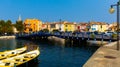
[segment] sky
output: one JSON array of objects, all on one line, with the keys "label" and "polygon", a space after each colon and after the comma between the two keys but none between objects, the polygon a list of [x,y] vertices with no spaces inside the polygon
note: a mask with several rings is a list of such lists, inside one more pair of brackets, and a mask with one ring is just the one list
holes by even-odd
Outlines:
[{"label": "sky", "polygon": [[[0,0],[0,20],[11,20],[14,24],[18,18],[18,17],[20,14],[23,21],[28,18],[33,19],[33,18],[38,19],[44,22],[57,22],[61,19],[62,21],[77,22],[86,22],[93,21],[102,22],[111,23],[116,22],[116,12],[113,14],[111,14],[109,13],[110,5],[115,4],[116,4],[118,0]],[[117,8],[115,7],[114,7],[115,9]]]}]

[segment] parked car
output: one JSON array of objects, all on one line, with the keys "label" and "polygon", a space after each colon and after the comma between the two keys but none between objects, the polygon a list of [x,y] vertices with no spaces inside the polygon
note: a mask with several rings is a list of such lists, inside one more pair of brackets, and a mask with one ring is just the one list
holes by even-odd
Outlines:
[{"label": "parked car", "polygon": [[112,36],[112,34],[116,33],[114,32],[104,32],[106,33],[102,35],[107,36]]}]

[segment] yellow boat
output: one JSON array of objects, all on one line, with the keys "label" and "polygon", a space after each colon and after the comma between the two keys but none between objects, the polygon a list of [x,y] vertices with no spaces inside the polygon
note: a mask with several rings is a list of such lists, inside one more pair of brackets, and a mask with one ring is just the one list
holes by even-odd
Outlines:
[{"label": "yellow boat", "polygon": [[15,56],[1,60],[0,61],[0,67],[13,67],[21,65],[28,62],[29,61],[30,61],[38,57],[40,53],[39,48],[35,49],[37,50],[33,50],[29,52],[25,53]]},{"label": "yellow boat", "polygon": [[25,45],[24,47],[13,50],[6,51],[2,52],[0,52],[0,60],[10,57],[17,55],[26,51],[27,49],[27,47]]}]

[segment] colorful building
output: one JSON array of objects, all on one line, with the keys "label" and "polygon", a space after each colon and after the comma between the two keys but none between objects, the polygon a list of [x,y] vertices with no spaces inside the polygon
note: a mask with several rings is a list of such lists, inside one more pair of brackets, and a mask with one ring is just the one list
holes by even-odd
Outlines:
[{"label": "colorful building", "polygon": [[24,25],[25,27],[24,32],[27,33],[37,32],[41,30],[42,28],[42,21],[41,21],[37,19],[27,19],[24,21]]},{"label": "colorful building", "polygon": [[92,22],[88,23],[90,24],[90,30],[88,31],[93,32],[95,31],[100,32],[105,32],[107,30],[108,24],[107,24],[103,22]]},{"label": "colorful building", "polygon": [[49,23],[49,30],[51,31],[56,30],[61,31],[62,28],[61,27],[62,23],[58,22],[53,22]]},{"label": "colorful building", "polygon": [[[108,29],[108,31],[115,32],[117,31],[117,23],[111,23],[113,24],[109,24]],[[119,29],[120,29],[120,28],[119,27]]]},{"label": "colorful building", "polygon": [[55,29],[60,31],[63,32],[68,31],[72,31],[72,33],[75,29],[75,23],[71,23],[66,21],[62,21],[62,22],[51,23],[50,26],[51,24],[51,31]]},{"label": "colorful building", "polygon": [[48,29],[50,32],[50,23],[46,22],[48,23],[43,23],[42,26],[42,31],[44,29]]},{"label": "colorful building", "polygon": [[87,29],[87,25],[89,24],[86,23],[78,23],[77,26],[77,31],[82,32],[89,31]]},{"label": "colorful building", "polygon": [[[49,23],[45,24],[47,23],[43,24],[43,28],[45,28],[49,29],[49,31],[57,30],[62,32],[69,31],[73,31],[71,32],[75,31],[76,27],[75,25],[77,25],[75,23],[71,23],[66,21],[61,21],[63,22],[54,22],[52,23],[53,22]],[[48,26],[46,25],[49,24]]]},{"label": "colorful building", "polygon": [[72,32],[76,30],[76,23],[73,23],[68,22],[64,23],[64,31],[68,32]]}]

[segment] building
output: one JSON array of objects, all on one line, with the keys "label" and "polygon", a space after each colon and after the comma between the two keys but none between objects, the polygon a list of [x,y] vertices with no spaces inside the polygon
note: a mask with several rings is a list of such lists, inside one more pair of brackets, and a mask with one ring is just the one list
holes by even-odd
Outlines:
[{"label": "building", "polygon": [[63,32],[67,32],[65,31],[69,32],[67,31],[73,31],[71,32],[75,31],[76,25],[75,27],[76,24],[75,23],[71,23],[66,21],[61,21],[63,22],[55,22],[45,23],[42,25],[42,29],[48,29],[50,31],[54,31],[55,30]]},{"label": "building", "polygon": [[96,32],[94,31],[101,32],[105,32],[107,30],[108,24],[107,24],[103,22],[91,22],[89,23],[90,27],[90,31],[89,29],[90,32]]},{"label": "building", "polygon": [[42,21],[41,21],[37,19],[26,19],[24,22],[25,29],[24,30],[25,33],[31,33],[40,31],[42,28]]},{"label": "building", "polygon": [[51,23],[50,26],[51,31],[56,30],[60,31],[64,31],[64,26],[65,22],[53,22],[55,23]]},{"label": "building", "polygon": [[49,31],[50,25],[49,23],[42,23],[42,31],[44,29],[48,29]]},{"label": "building", "polygon": [[13,33],[15,34],[20,32],[16,29],[17,28],[13,26],[12,29],[13,27]]},{"label": "building", "polygon": [[68,22],[64,23],[64,28],[63,26],[64,30],[62,31],[69,32],[74,32],[76,29],[76,23],[75,23]]},{"label": "building", "polygon": [[77,27],[77,31],[79,32],[83,32],[88,31],[87,29],[87,25],[89,24],[85,23],[81,22],[83,23],[78,23],[76,27]]},{"label": "building", "polygon": [[[117,23],[115,22],[111,24],[109,24],[108,29],[108,31],[115,32],[117,31]],[[119,32],[120,30],[120,24],[119,26]]]}]

